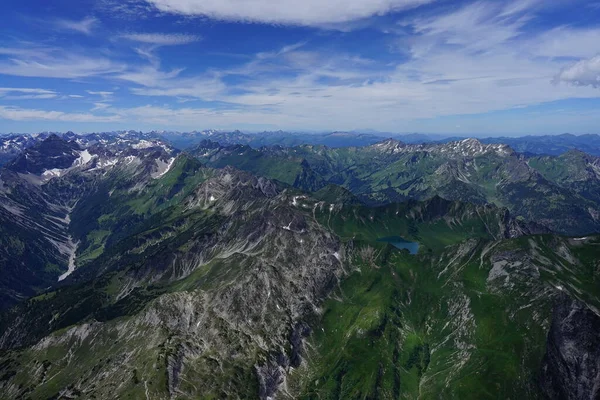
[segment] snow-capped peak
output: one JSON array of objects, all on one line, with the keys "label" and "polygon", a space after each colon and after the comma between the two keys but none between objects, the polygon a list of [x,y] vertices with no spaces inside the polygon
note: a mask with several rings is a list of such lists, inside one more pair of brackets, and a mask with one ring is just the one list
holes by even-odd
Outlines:
[{"label": "snow-capped peak", "polygon": [[81,166],[85,165],[91,161],[94,156],[86,149],[87,150],[80,151],[79,154],[79,158],[78,158],[73,162],[73,166]]}]

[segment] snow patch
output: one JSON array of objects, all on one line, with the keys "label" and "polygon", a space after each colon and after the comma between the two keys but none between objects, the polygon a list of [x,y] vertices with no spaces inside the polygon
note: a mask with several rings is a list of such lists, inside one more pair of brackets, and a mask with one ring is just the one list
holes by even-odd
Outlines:
[{"label": "snow patch", "polygon": [[41,177],[45,180],[49,180],[53,178],[60,177],[66,171],[68,170],[64,169],[53,168],[53,169],[46,170],[42,173]]},{"label": "snow patch", "polygon": [[102,160],[102,159],[96,163],[96,167],[93,168],[88,171],[93,171],[116,165],[118,161],[118,159],[106,159]]},{"label": "snow patch", "polygon": [[135,156],[129,155],[131,156],[128,156],[124,158],[124,162],[127,164],[130,164],[138,158]]},{"label": "snow patch", "polygon": [[68,240],[67,245],[69,249],[69,258],[68,269],[66,272],[59,276],[58,280],[59,282],[65,279],[71,274],[75,271],[76,266],[75,264],[76,252],[78,245],[78,244],[73,243],[72,238],[69,236]]},{"label": "snow patch", "polygon": [[140,140],[139,142],[133,145],[132,144],[132,148],[137,149],[144,149],[148,148],[155,147],[155,144],[149,141],[145,140]]},{"label": "snow patch", "polygon": [[79,152],[80,157],[76,159],[73,163],[73,167],[78,166],[86,165],[87,163],[91,161],[94,156],[91,155],[87,149],[86,150]]},{"label": "snow patch", "polygon": [[307,197],[302,195],[303,196],[293,196],[292,201],[292,205],[294,206],[298,206],[299,204],[298,199],[304,199]]},{"label": "snow patch", "polygon": [[158,159],[156,161],[157,166],[157,170],[153,175],[152,173],[152,178],[157,179],[161,177],[167,173],[171,168],[175,160],[175,158],[171,158],[168,162],[162,161],[164,160]]}]

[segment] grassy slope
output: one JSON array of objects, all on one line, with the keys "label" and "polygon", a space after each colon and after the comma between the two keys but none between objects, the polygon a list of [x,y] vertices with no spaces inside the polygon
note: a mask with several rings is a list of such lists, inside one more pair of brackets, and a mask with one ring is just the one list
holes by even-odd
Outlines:
[{"label": "grassy slope", "polygon": [[[348,225],[331,224],[345,238],[349,230],[362,239],[355,251],[355,270],[323,308],[322,319],[311,337],[307,364],[290,378],[290,386],[301,398],[321,399],[478,398],[536,398],[540,396],[535,382],[545,348],[545,340],[550,319],[552,300],[559,286],[596,307],[600,304],[599,278],[596,265],[600,241],[585,243],[549,236],[540,236],[491,242],[487,239],[479,239],[465,248],[465,243],[440,250],[440,246],[429,244],[428,248],[439,249],[414,256],[368,239],[389,232],[408,234],[406,227],[399,223],[383,227],[380,221],[366,219],[369,223],[360,222]],[[510,278],[514,282],[502,285],[504,280],[487,282],[492,265],[490,254],[516,253],[518,258],[528,254],[534,261],[540,276],[528,276],[529,270],[514,271]],[[435,231],[434,225],[427,238],[446,237],[444,244],[464,240],[464,232]],[[374,248],[374,261],[358,248]],[[566,249],[562,256],[557,255],[557,249]]]},{"label": "grassy slope", "polygon": [[73,212],[71,228],[75,237],[79,242],[77,264],[81,266],[93,260],[103,253],[106,246],[113,245],[122,239],[141,230],[153,216],[159,215],[163,218],[168,217],[163,213],[167,209],[173,216],[182,211],[177,206],[195,187],[210,176],[210,170],[202,169],[198,162],[183,155],[178,158],[170,170],[159,179],[149,181],[142,191],[130,192],[129,177],[118,171],[111,173],[92,195],[80,202]]}]

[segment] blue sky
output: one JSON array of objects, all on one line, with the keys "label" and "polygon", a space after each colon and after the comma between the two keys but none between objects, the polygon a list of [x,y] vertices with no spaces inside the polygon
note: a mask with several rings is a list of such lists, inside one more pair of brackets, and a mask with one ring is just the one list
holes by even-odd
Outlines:
[{"label": "blue sky", "polygon": [[574,133],[600,133],[600,1],[562,0],[474,1],[420,0],[4,0],[0,22],[0,132],[144,130],[163,129],[183,131],[209,129],[273,130],[278,129],[319,131],[371,129],[388,132],[415,132],[480,135],[500,135]]}]

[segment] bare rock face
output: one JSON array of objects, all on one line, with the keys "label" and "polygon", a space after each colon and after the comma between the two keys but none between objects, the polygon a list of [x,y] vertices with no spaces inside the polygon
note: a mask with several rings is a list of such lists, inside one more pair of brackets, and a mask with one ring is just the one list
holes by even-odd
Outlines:
[{"label": "bare rock face", "polygon": [[275,398],[278,391],[285,381],[285,369],[275,361],[272,361],[266,364],[256,367],[256,373],[259,383],[259,391],[258,395],[261,400],[270,400]]},{"label": "bare rock face", "polygon": [[546,354],[544,358],[540,383],[545,396],[550,399],[562,399],[583,400],[600,399],[600,318],[584,304],[562,295],[555,307],[553,321],[548,337]]}]

